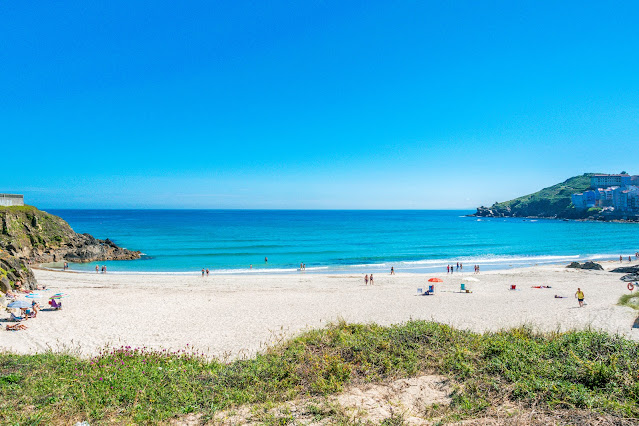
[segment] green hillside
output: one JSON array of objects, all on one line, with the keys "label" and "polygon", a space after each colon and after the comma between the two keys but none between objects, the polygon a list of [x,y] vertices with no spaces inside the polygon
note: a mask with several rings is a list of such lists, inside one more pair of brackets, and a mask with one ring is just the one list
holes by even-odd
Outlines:
[{"label": "green hillside", "polygon": [[585,213],[576,211],[572,206],[571,199],[571,194],[582,192],[590,188],[590,178],[595,173],[585,173],[583,175],[572,177],[563,182],[541,190],[532,194],[527,195],[508,201],[497,203],[488,208],[482,207],[477,209],[476,216],[505,217],[527,217],[531,216],[542,217],[564,217],[573,218],[582,216]]}]

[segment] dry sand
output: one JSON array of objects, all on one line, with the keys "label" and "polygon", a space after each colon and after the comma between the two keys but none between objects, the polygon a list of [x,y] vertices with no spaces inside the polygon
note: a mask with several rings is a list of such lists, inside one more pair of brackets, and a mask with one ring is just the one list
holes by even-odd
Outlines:
[{"label": "dry sand", "polygon": [[[438,284],[436,296],[421,297],[416,295],[417,287],[426,288],[429,276],[413,274],[375,275],[375,286],[364,286],[363,275],[214,275],[210,276],[86,274],[35,270],[38,281],[49,288],[43,295],[61,291],[68,293],[63,310],[55,312],[43,311],[35,318],[27,321],[28,330],[17,332],[0,331],[0,348],[20,353],[33,353],[48,350],[72,350],[84,356],[95,355],[102,347],[141,346],[171,350],[194,346],[208,356],[233,357],[253,354],[264,346],[308,328],[320,327],[341,318],[349,322],[392,324],[414,319],[432,320],[475,331],[496,330],[528,324],[540,330],[563,330],[590,327],[620,334],[639,341],[639,329],[632,329],[638,314],[634,310],[616,305],[620,296],[629,292],[619,275],[607,272],[567,269],[563,266],[543,266],[503,271],[441,275],[445,283]],[[473,275],[481,281],[468,283],[473,292],[468,294],[458,292],[463,278]],[[587,306],[579,309],[574,294],[578,286],[585,292]],[[610,269],[620,264],[604,261],[604,268]],[[551,285],[552,289],[534,289],[532,285]],[[509,291],[510,284],[516,284],[519,291]],[[554,298],[555,294],[566,296],[563,300]],[[3,310],[0,321],[8,319]]]}]

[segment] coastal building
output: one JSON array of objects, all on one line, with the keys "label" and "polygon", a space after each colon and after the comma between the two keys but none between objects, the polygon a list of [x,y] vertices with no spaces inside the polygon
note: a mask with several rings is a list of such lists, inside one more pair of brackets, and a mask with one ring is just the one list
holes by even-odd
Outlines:
[{"label": "coastal building", "polygon": [[4,194],[0,193],[0,206],[23,206],[24,204],[24,196],[20,194]]},{"label": "coastal building", "polygon": [[639,214],[639,186],[631,185],[613,186],[585,191],[582,193],[571,194],[571,200],[576,209],[581,210],[596,207],[604,209],[609,212]]},{"label": "coastal building", "polygon": [[638,176],[631,176],[627,174],[598,174],[591,177],[591,188],[604,188],[612,186],[627,186],[632,184],[632,179]]}]

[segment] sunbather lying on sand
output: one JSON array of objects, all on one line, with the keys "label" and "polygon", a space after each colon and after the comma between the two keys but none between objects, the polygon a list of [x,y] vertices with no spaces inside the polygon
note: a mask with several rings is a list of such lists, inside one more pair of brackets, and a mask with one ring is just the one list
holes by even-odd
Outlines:
[{"label": "sunbather lying on sand", "polygon": [[6,330],[9,331],[26,330],[27,328],[24,324],[18,323],[19,324],[8,325],[6,326]]},{"label": "sunbather lying on sand", "polygon": [[531,288],[552,288],[551,286],[547,286],[541,285],[543,286],[531,286]]},{"label": "sunbather lying on sand", "polygon": [[565,296],[555,295],[554,298],[567,298]]}]

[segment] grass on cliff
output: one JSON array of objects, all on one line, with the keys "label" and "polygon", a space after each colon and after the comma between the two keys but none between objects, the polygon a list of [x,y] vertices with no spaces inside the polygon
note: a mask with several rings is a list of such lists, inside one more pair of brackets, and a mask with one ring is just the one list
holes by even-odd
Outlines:
[{"label": "grass on cliff", "polygon": [[590,188],[590,178],[594,173],[588,173],[578,176],[572,177],[563,182],[541,190],[512,200],[494,204],[493,208],[509,208],[515,211],[525,212],[525,215],[564,214],[570,211],[572,194],[582,192]]},{"label": "grass on cliff", "polygon": [[[540,334],[524,328],[482,335],[458,330],[433,322],[413,321],[400,325],[387,327],[341,323],[307,333],[252,358],[225,363],[206,360],[189,350],[176,353],[127,348],[107,351],[88,361],[68,355],[49,353],[31,356],[0,354],[0,424],[50,424],[87,420],[94,424],[113,422],[122,423],[148,423],[167,422],[191,413],[203,415],[202,421],[210,420],[216,411],[250,403],[275,403],[305,396],[327,395],[341,391],[346,385],[381,381],[426,373],[440,373],[452,380],[452,406],[431,408],[430,415],[445,422],[485,416],[496,407],[521,407],[549,413],[554,410],[579,410],[613,417],[625,421],[639,418],[639,343],[593,331]],[[387,424],[401,424],[401,416],[388,419]],[[290,419],[270,419],[271,423],[290,423]],[[320,410],[318,416],[328,416],[331,422],[341,422]]]}]

